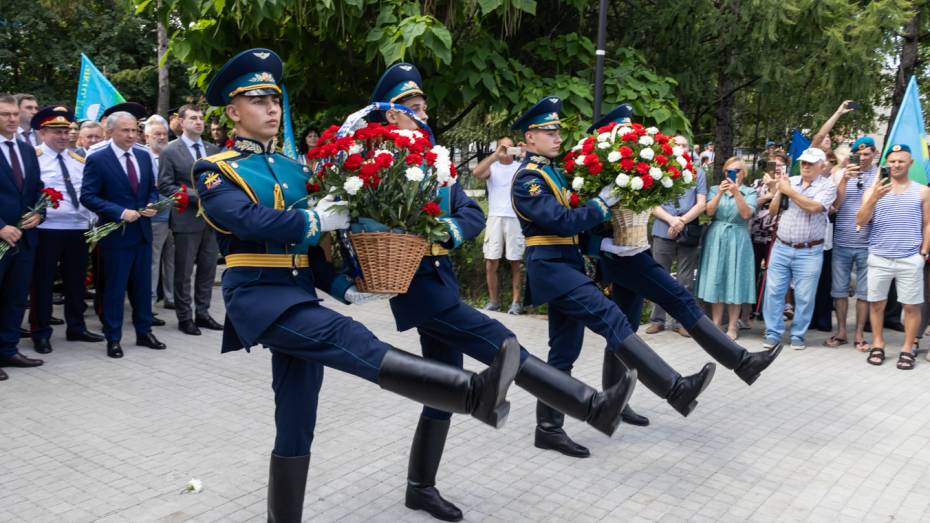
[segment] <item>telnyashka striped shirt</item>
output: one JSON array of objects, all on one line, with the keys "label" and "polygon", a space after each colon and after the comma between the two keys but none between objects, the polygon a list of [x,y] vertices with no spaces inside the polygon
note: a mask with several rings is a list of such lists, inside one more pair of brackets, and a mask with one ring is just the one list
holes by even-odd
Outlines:
[{"label": "telnyashka striped shirt", "polygon": [[[867,224],[861,227],[859,231],[856,230],[856,216],[861,206],[863,196],[868,188],[872,186],[877,169],[874,165],[868,170],[862,172],[860,178],[851,178],[846,183],[845,197],[836,213],[833,243],[836,246],[848,248],[868,248],[871,226]],[[860,180],[862,188],[858,188]]]},{"label": "telnyashka striped shirt", "polygon": [[909,257],[919,253],[922,242],[923,219],[922,215],[921,186],[911,181],[905,191],[901,194],[889,193],[878,200],[873,214],[869,245],[869,253],[886,258],[897,259]]}]

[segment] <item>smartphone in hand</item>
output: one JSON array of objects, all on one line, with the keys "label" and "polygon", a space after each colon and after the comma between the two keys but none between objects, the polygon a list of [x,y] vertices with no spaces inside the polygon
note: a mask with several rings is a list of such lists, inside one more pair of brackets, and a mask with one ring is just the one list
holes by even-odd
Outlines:
[{"label": "smartphone in hand", "polygon": [[862,108],[861,103],[853,101],[846,103],[846,108],[850,110],[858,110]]},{"label": "smartphone in hand", "polygon": [[886,166],[880,168],[879,174],[880,180],[884,181],[890,179],[890,168]]},{"label": "smartphone in hand", "polygon": [[766,161],[765,172],[772,176],[776,175],[775,174],[776,168],[776,162],[772,160]]},{"label": "smartphone in hand", "polygon": [[728,169],[726,172],[726,176],[731,182],[736,183],[737,176],[738,174],[738,170],[734,169]]},{"label": "smartphone in hand", "polygon": [[506,154],[510,155],[514,157],[518,157],[522,156],[523,152],[521,148],[519,147],[507,147],[506,152]]}]

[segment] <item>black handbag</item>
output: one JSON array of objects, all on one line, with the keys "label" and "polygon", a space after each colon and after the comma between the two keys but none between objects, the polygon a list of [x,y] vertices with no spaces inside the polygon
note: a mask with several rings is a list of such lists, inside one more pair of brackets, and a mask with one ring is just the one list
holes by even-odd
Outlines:
[{"label": "black handbag", "polygon": [[676,239],[677,243],[682,246],[691,247],[695,247],[699,245],[705,230],[706,226],[700,223],[698,219],[695,219],[684,226],[681,232]]}]

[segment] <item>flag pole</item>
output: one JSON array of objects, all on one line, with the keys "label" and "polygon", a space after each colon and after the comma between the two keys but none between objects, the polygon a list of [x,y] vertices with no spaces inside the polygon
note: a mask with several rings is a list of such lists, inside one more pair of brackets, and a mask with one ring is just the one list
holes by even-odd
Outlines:
[{"label": "flag pole", "polygon": [[606,54],[605,46],[606,32],[607,4],[607,0],[600,0],[599,5],[598,28],[595,71],[594,104],[592,121],[596,121],[600,119],[601,115],[601,108],[603,100],[603,88],[604,62]]}]

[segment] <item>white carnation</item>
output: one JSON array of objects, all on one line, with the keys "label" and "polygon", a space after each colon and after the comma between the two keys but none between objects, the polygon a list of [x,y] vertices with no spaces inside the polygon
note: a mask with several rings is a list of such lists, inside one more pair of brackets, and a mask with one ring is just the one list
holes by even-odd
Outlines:
[{"label": "white carnation", "polygon": [[682,168],[683,168],[687,166],[688,162],[684,157],[679,155],[680,156],[677,156],[676,160]]},{"label": "white carnation", "polygon": [[661,179],[660,183],[666,188],[671,188],[673,184],[673,182],[671,178],[670,177],[666,177]]},{"label": "white carnation", "polygon": [[608,154],[607,158],[610,163],[614,163],[618,162],[622,159],[622,155],[617,151],[613,151]]},{"label": "white carnation", "polygon": [[600,142],[605,142],[609,141],[610,137],[610,133],[609,132],[605,132],[600,134],[597,136],[597,141]]},{"label": "white carnation", "polygon": [[599,142],[598,144],[598,148],[601,149],[607,149],[613,146],[612,145],[612,144],[608,142]]},{"label": "white carnation", "polygon": [[586,157],[585,155],[578,155],[574,160],[576,165],[580,165],[584,164],[584,161]]},{"label": "white carnation", "polygon": [[658,180],[662,179],[663,175],[663,171],[659,168],[655,167],[653,167],[649,169],[649,174],[654,180]]},{"label": "white carnation", "polygon": [[364,186],[363,181],[358,176],[352,176],[347,178],[343,185],[343,189],[350,195],[354,195]]},{"label": "white carnation", "polygon": [[[653,159],[655,154],[654,150],[650,148],[645,148],[640,151],[640,152],[639,156],[645,160],[649,161]],[[646,138],[648,137],[644,137],[642,138]]]},{"label": "white carnation", "polygon": [[414,166],[406,169],[405,174],[407,180],[415,182],[419,182],[423,180],[425,176],[424,171],[419,167]]},{"label": "white carnation", "polygon": [[633,131],[631,127],[627,126],[622,126],[618,131],[618,135],[621,136],[625,134],[627,134]]},{"label": "white carnation", "polygon": [[378,149],[373,152],[372,157],[373,158],[378,155],[381,154],[385,154],[389,155],[392,159],[394,158],[394,154],[390,151],[385,149]]},{"label": "white carnation", "polygon": [[448,159],[450,156],[449,150],[443,146],[439,145],[435,145],[430,151],[436,154],[437,158],[443,158]]},{"label": "white carnation", "polygon": [[653,138],[651,136],[645,135],[647,136],[641,136],[638,141],[640,145],[650,146],[655,142]]},{"label": "white carnation", "polygon": [[675,156],[681,156],[685,150],[683,147],[679,146],[674,146],[672,149],[674,157]]},{"label": "white carnation", "polygon": [[615,180],[616,185],[620,187],[626,187],[630,184],[631,178],[627,174],[619,173]]},{"label": "white carnation", "polygon": [[349,155],[354,154],[360,154],[363,150],[363,145],[357,143],[350,146],[349,151],[348,150]]},{"label": "white carnation", "polygon": [[688,170],[684,170],[682,174],[682,178],[686,184],[688,184],[692,183],[693,179],[693,174]]},{"label": "white carnation", "polygon": [[642,179],[639,177],[633,177],[630,181],[630,187],[634,190],[638,191],[642,189],[644,184],[643,183]]},{"label": "white carnation", "polygon": [[659,130],[655,127],[650,127],[646,129],[646,131],[648,135],[653,136],[659,132]]},{"label": "white carnation", "polygon": [[584,179],[581,177],[574,177],[572,181],[572,189],[576,191],[580,190],[583,188],[584,184]]}]

